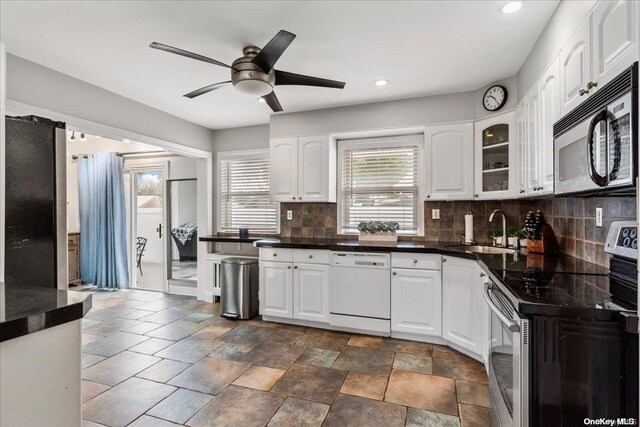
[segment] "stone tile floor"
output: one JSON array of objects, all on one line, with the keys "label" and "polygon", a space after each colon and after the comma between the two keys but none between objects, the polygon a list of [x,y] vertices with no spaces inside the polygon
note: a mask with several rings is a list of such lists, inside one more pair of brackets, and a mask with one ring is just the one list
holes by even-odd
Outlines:
[{"label": "stone tile floor", "polygon": [[489,426],[487,379],[483,365],[447,347],[401,340],[357,335],[273,323],[260,320],[233,321],[220,317],[218,304],[204,303],[193,298],[138,290],[93,292],[93,308],[83,320],[83,426],[242,426],[413,426]]}]

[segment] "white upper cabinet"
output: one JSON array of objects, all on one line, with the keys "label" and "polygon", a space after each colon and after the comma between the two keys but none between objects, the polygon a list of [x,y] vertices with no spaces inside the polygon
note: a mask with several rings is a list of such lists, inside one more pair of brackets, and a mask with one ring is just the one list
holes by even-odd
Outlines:
[{"label": "white upper cabinet", "polygon": [[[329,201],[330,182],[329,172],[334,171],[333,175],[335,178],[335,165],[332,169],[329,167],[331,163],[335,164],[335,155],[330,159],[330,139],[328,135],[320,137],[303,137],[299,138],[298,154],[299,158],[298,187],[298,198],[302,201]],[[334,193],[335,191],[335,179],[334,177],[333,183]]]},{"label": "white upper cabinet", "polygon": [[538,85],[539,101],[539,127],[537,143],[539,163],[537,168],[539,176],[539,186],[537,192],[539,194],[552,194],[554,185],[554,166],[553,161],[554,157],[553,148],[553,125],[560,117],[560,103],[559,99],[560,95],[559,82],[559,61],[557,58],[545,72],[539,81]]},{"label": "white upper cabinet", "polygon": [[539,95],[536,85],[528,91],[524,98],[524,132],[524,141],[523,148],[525,151],[525,171],[526,180],[525,191],[527,195],[532,195],[536,193],[540,187],[540,175],[538,142],[539,130]]},{"label": "white upper cabinet", "polygon": [[516,124],[518,139],[518,150],[519,160],[518,183],[517,187],[519,196],[524,196],[526,192],[527,181],[526,170],[527,163],[526,150],[526,137],[525,114],[525,104],[524,99],[518,104],[516,111]]},{"label": "white upper cabinet", "polygon": [[467,200],[472,199],[473,193],[473,123],[468,123],[439,126],[430,126],[425,129],[426,179],[426,199],[431,200]]},{"label": "white upper cabinet", "polygon": [[516,140],[515,117],[515,112],[509,112],[486,119],[475,123],[475,199],[490,199],[511,198],[518,194],[517,188],[518,178],[518,145]]},{"label": "white upper cabinet", "polygon": [[637,44],[638,36],[636,8],[639,6],[635,0],[619,0],[617,1],[600,1],[593,10],[592,17],[592,47],[593,59],[592,63],[593,81],[597,83],[596,89],[601,87],[628,67],[638,59]]},{"label": "white upper cabinet", "polygon": [[565,115],[582,102],[589,93],[591,80],[591,19],[587,18],[580,26],[567,43],[560,53],[561,99],[561,115]]},{"label": "white upper cabinet", "polygon": [[331,139],[329,135],[315,137],[285,138],[272,139],[270,144],[271,174],[271,190],[272,200],[282,202],[298,202],[302,201],[319,202],[336,202],[336,150],[335,141]]},{"label": "white upper cabinet", "polygon": [[296,201],[298,193],[298,138],[280,138],[270,140],[270,181],[271,197],[273,201],[286,202]]}]

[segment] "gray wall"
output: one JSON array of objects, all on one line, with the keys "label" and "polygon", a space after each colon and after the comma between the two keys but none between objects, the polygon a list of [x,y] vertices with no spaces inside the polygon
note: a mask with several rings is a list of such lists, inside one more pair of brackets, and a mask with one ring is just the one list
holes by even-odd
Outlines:
[{"label": "gray wall", "polygon": [[269,148],[269,124],[252,126],[217,130],[213,131],[213,151],[217,152]]},{"label": "gray wall", "polygon": [[113,127],[211,152],[213,132],[209,129],[174,116],[72,77],[16,56],[9,54],[7,61],[7,99],[42,108]]},{"label": "gray wall", "polygon": [[596,3],[596,0],[584,0],[580,1],[561,1],[518,73],[518,90],[520,99],[545,70],[553,60],[571,36],[578,28],[581,23],[587,16]]},{"label": "gray wall", "polygon": [[[270,137],[315,135],[331,133],[384,129],[427,125],[431,124],[472,121],[492,115],[482,107],[482,97],[489,85],[474,91],[389,101],[286,114],[276,114],[271,116]],[[513,77],[497,82],[507,87],[509,94],[508,100],[502,112],[517,106],[517,78]]]}]

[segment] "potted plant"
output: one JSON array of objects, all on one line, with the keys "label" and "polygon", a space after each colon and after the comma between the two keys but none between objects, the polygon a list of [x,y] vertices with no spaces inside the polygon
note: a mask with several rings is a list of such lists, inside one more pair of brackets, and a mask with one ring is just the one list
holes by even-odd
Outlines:
[{"label": "potted plant", "polygon": [[395,222],[371,221],[364,221],[359,223],[357,227],[360,233],[358,239],[361,241],[376,241],[393,242],[397,241],[397,232],[400,228],[399,223]]},{"label": "potted plant", "polygon": [[508,231],[509,239],[509,245],[511,246],[515,246],[515,240],[518,239],[520,240],[520,247],[526,247],[526,240],[523,232],[519,229],[511,229],[511,231]]}]

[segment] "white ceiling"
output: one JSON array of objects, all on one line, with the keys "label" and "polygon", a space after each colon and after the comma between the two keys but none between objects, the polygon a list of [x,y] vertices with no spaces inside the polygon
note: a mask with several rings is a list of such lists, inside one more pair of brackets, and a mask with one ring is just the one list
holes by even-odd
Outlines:
[{"label": "white ceiling", "polygon": [[[231,80],[228,69],[151,49],[148,43],[156,41],[205,55],[229,64],[239,56],[245,44],[264,46],[280,28],[293,32],[297,37],[276,65],[277,69],[346,81],[345,90],[308,87],[280,86],[275,89],[285,112],[290,112],[427,95],[474,90],[500,79],[516,74],[558,4],[557,0],[526,1],[522,10],[512,15],[502,15],[498,9],[505,1],[436,1],[426,2],[376,1],[265,1],[249,2],[177,1],[34,1],[0,1],[1,37],[9,52],[182,118],[215,129],[267,123],[271,112],[268,107],[228,86],[192,100],[182,97],[185,93],[214,82]],[[374,87],[373,80],[386,78],[391,82],[385,87]]]}]

